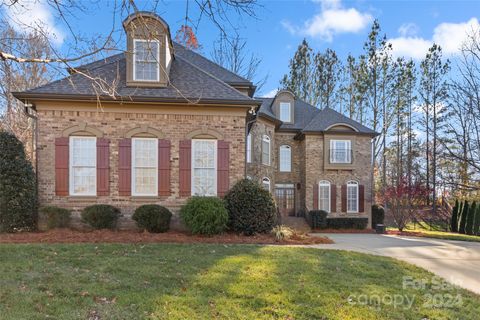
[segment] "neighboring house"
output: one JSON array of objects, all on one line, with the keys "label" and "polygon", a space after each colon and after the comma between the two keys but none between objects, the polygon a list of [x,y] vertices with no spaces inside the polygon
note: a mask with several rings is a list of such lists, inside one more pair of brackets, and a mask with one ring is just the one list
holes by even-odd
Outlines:
[{"label": "neighboring house", "polygon": [[[28,91],[12,93],[26,104],[29,113],[36,118],[36,156],[40,206],[53,205],[71,209],[78,215],[80,209],[93,204],[109,204],[119,207],[126,216],[121,222],[121,227],[130,227],[132,222],[128,217],[139,205],[158,202],[176,212],[191,195],[223,196],[227,190],[246,175],[247,170],[261,181],[268,177],[270,191],[275,194],[284,214],[299,213],[302,209],[323,208],[333,213],[347,211],[352,214],[369,216],[371,199],[371,165],[370,142],[375,133],[331,110],[320,111],[294,98],[289,92],[280,92],[275,99],[253,99],[255,88],[252,83],[172,41],[169,28],[165,21],[153,13],[139,12],[128,17],[124,22],[127,39],[127,51],[80,67],[68,77]],[[330,183],[328,199],[334,199],[334,184],[348,190],[347,210],[336,210],[334,204],[325,205],[326,181]],[[323,142],[335,139],[334,148],[324,147]],[[348,181],[357,183],[355,190]],[[251,128],[248,142],[247,127]],[[342,154],[343,149],[354,151]],[[174,225],[179,221],[175,215]]]},{"label": "neighboring house", "polygon": [[295,97],[291,92],[284,90],[278,92],[274,98],[260,98],[263,102],[249,128],[247,139],[247,176],[256,179],[275,195],[276,201],[282,216],[302,216],[307,210],[318,209],[327,211],[330,217],[364,217],[371,218],[373,168],[372,155],[372,140],[377,134],[372,130],[329,108],[320,110]]}]

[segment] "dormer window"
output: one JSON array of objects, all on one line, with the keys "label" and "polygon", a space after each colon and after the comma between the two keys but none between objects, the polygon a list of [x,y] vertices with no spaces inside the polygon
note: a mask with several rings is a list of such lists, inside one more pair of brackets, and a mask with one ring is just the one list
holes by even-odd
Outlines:
[{"label": "dormer window", "polygon": [[280,120],[283,122],[291,122],[291,103],[289,102],[280,102],[279,106],[280,112]]},{"label": "dormer window", "polygon": [[134,39],[134,60],[133,73],[135,81],[149,81],[158,82],[160,77],[159,63],[160,49],[159,41],[155,40],[148,40]]}]

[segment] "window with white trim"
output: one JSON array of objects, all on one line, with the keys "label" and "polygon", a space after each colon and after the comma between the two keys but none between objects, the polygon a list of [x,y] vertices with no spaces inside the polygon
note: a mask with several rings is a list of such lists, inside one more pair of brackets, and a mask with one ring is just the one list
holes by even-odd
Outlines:
[{"label": "window with white trim", "polygon": [[265,190],[270,191],[270,179],[266,177],[265,176],[262,180],[262,185]]},{"label": "window with white trim", "polygon": [[158,40],[146,40],[134,39],[133,66],[133,79],[136,81],[159,81],[160,72],[159,68],[160,64],[159,57],[160,59],[160,45]]},{"label": "window with white trim", "polygon": [[251,163],[252,161],[252,135],[249,133],[247,136],[247,144],[246,149],[247,147],[246,153],[247,163]]},{"label": "window with white trim", "polygon": [[203,196],[217,196],[217,140],[192,140],[192,195]]},{"label": "window with white trim", "polygon": [[158,140],[153,138],[132,138],[132,195],[137,196],[156,196],[158,193]]},{"label": "window with white trim", "polygon": [[70,162],[69,160],[70,184],[69,182],[70,195],[91,196],[96,196],[96,137],[71,136],[69,139],[69,156]]},{"label": "window with white trim", "polygon": [[330,162],[333,163],[351,163],[351,141],[349,140],[330,140]]},{"label": "window with white trim", "polygon": [[263,135],[262,140],[262,164],[266,165],[270,165],[270,160],[271,162],[270,155],[270,137],[266,135]]},{"label": "window with white trim", "polygon": [[291,122],[291,103],[287,102],[280,102],[279,106],[280,114],[280,120],[283,122]]},{"label": "window with white trim", "polygon": [[279,149],[279,170],[282,172],[291,172],[291,147],[287,145],[281,145]]},{"label": "window with white trim", "polygon": [[350,213],[357,213],[358,211],[358,182],[354,181],[351,181],[347,182],[347,212]]},{"label": "window with white trim", "polygon": [[331,185],[329,181],[323,180],[319,182],[319,198],[318,196],[319,202],[319,210],[323,210],[329,213],[331,210],[331,202],[330,204],[331,198]]}]

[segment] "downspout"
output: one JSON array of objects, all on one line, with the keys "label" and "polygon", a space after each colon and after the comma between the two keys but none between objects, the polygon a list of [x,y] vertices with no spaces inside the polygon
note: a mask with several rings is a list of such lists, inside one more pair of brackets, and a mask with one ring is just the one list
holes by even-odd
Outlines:
[{"label": "downspout", "polygon": [[[25,102],[24,112],[27,117],[31,119],[33,124],[32,143],[32,152],[31,156],[34,163],[35,177],[35,193],[37,204],[38,202],[39,186],[38,179],[38,157],[37,153],[38,135],[38,117],[32,114],[28,111],[32,109],[32,104]],[[38,213],[35,216],[35,223],[38,227]]]},{"label": "downspout", "polygon": [[255,122],[256,120],[256,111],[254,107],[252,107],[248,112],[248,114],[252,115],[254,118],[246,122],[245,127],[245,155],[244,162],[245,160],[244,178],[247,178],[247,164],[248,166],[247,157],[248,140],[247,142],[249,132],[248,131],[249,125]]}]

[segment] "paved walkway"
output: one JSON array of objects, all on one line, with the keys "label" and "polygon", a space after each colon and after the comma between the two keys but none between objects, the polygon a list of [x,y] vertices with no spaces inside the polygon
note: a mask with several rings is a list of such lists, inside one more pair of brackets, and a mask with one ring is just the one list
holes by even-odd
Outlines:
[{"label": "paved walkway", "polygon": [[480,243],[459,241],[442,240],[427,238],[397,236],[369,234],[318,234],[327,236],[336,242],[332,245],[314,245],[314,247],[325,249],[339,249],[392,257],[401,260],[411,263],[426,269],[440,276],[453,283],[477,293],[480,294]]}]

